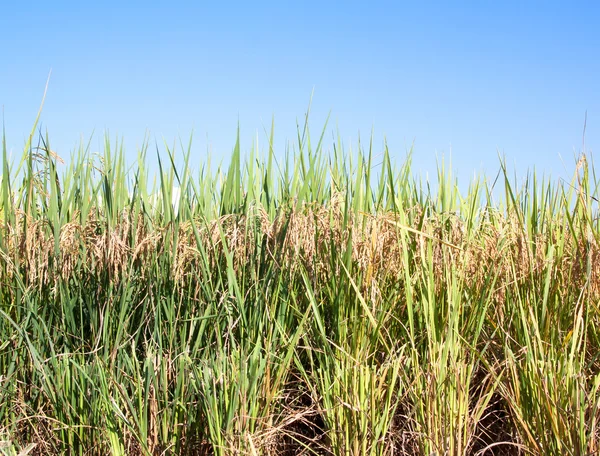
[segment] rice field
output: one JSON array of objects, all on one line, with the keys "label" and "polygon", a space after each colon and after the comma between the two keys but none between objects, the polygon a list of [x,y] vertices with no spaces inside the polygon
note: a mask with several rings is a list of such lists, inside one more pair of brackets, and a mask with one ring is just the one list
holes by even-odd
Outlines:
[{"label": "rice field", "polygon": [[395,164],[390,151],[363,145],[356,153],[346,153],[340,141],[327,143],[321,131],[314,142],[307,125],[299,129],[296,146],[278,160],[274,148],[242,154],[238,136],[229,164],[214,171],[207,165],[194,172],[189,165],[191,146],[161,149],[157,175],[147,171],[147,143],[137,153],[137,164],[127,166],[124,151],[107,140],[100,156],[83,146],[62,164],[46,136],[31,134],[21,157],[10,162],[4,140],[0,204],[0,454],[5,455],[382,455],[591,455],[600,453],[600,233],[598,215],[599,181],[587,156],[579,156],[570,183],[530,174],[513,178],[501,160],[498,175],[478,177],[462,194],[448,167],[440,166],[434,190],[413,175],[410,162]]}]

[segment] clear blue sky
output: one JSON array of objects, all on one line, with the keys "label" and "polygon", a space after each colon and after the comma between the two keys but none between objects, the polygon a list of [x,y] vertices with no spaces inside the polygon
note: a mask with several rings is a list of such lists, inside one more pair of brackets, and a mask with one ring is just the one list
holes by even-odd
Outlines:
[{"label": "clear blue sky", "polygon": [[393,154],[400,162],[413,142],[415,171],[434,173],[436,156],[452,156],[453,168],[467,180],[476,170],[497,171],[499,151],[521,174],[534,166],[555,176],[565,176],[561,155],[570,175],[574,167],[574,154],[581,151],[584,116],[587,109],[586,148],[593,154],[600,149],[600,6],[598,2],[451,2],[366,2],[209,2],[128,2],[33,1],[4,3],[0,17],[0,103],[3,107],[9,149],[18,154],[34,120],[50,69],[52,73],[42,120],[43,128],[48,130],[53,148],[64,158],[95,131],[91,149],[99,149],[104,131],[123,137],[130,159],[147,131],[160,142],[195,133],[194,163],[201,163],[209,147],[214,161],[230,155],[239,118],[243,151],[248,152],[257,133],[260,148],[264,150],[267,142],[263,130],[275,115],[277,153],[282,156],[286,138],[294,141],[296,119],[302,120],[314,88],[311,125],[315,136],[331,110],[327,147],[337,125],[346,146],[355,145],[359,133],[366,140],[374,128],[375,150],[379,153],[385,136]]}]

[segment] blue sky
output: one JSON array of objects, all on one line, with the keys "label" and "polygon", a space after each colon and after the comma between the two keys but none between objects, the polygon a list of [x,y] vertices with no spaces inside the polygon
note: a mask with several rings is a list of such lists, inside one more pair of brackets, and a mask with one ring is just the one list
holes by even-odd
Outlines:
[{"label": "blue sky", "polygon": [[202,163],[209,148],[213,161],[230,156],[239,119],[244,153],[258,136],[259,148],[266,150],[267,140],[264,130],[275,116],[277,153],[283,156],[286,140],[295,140],[296,118],[301,122],[314,89],[310,126],[317,136],[329,112],[331,117],[326,136],[328,149],[337,128],[346,147],[355,147],[359,133],[365,141],[373,129],[375,152],[381,152],[384,136],[399,163],[414,142],[414,170],[423,174],[435,172],[436,157],[452,157],[452,167],[462,179],[469,179],[475,171],[497,172],[499,152],[522,175],[533,167],[556,176],[569,176],[574,168],[574,154],[581,151],[584,117],[587,110],[586,150],[593,155],[600,147],[600,4],[596,2],[402,2],[131,2],[32,1],[6,3],[0,17],[0,95],[9,149],[18,154],[34,120],[49,71],[53,70],[41,122],[48,131],[53,148],[66,159],[82,139],[92,138],[92,150],[100,149],[104,131],[122,138],[131,161],[147,130],[159,143],[194,134],[194,164]]}]

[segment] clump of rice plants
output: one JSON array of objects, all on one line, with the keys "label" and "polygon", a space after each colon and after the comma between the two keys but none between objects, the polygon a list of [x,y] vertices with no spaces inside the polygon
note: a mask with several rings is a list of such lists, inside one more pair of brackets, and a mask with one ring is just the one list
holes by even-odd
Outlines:
[{"label": "clump of rice plants", "polygon": [[127,168],[124,151],[107,140],[100,158],[82,146],[64,164],[52,150],[49,136],[30,135],[19,161],[10,163],[3,141],[0,216],[0,451],[9,454],[231,455],[235,454],[430,455],[594,454],[600,451],[600,286],[598,184],[593,165],[582,155],[570,184],[529,175],[522,185],[510,181],[504,162],[494,185],[481,175],[464,195],[446,167],[441,165],[434,193],[411,173],[410,157],[398,168],[385,147],[375,167],[372,146],[347,156],[339,142],[329,151],[321,137],[314,148],[307,125],[299,131],[298,145],[278,161],[273,147],[244,159],[238,135],[229,165],[212,173],[209,165],[196,174],[188,166],[192,146],[182,151],[183,166],[175,166],[174,149],[162,150],[157,176],[151,176],[146,166],[147,143],[138,152],[137,165]]}]

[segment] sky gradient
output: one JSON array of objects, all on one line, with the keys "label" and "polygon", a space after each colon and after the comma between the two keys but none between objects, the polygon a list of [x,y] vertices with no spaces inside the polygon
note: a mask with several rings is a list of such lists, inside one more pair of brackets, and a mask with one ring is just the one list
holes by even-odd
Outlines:
[{"label": "sky gradient", "polygon": [[600,2],[485,2],[396,4],[402,2],[210,2],[178,2],[176,7],[166,2],[51,2],[7,2],[0,16],[0,105],[3,109],[8,149],[19,155],[37,113],[48,74],[52,71],[42,118],[42,128],[48,131],[53,149],[65,158],[93,133],[92,150],[100,150],[104,133],[123,138],[128,157],[133,161],[147,131],[152,143],[185,139],[194,131],[193,164],[198,167],[210,149],[213,162],[230,156],[239,120],[243,152],[247,153],[258,136],[259,149],[267,151],[266,130],[275,116],[276,154],[283,155],[287,140],[295,141],[296,121],[302,122],[313,91],[310,126],[316,137],[330,112],[325,148],[329,150],[334,133],[338,130],[346,147],[355,147],[359,136],[366,142],[373,131],[375,153],[381,151],[386,137],[393,157],[401,162],[412,144],[414,169],[423,175],[435,173],[436,160],[444,156],[462,179],[469,179],[475,171],[497,172],[499,153],[521,175],[533,168],[557,176],[570,177],[582,145],[584,118],[587,110],[586,151],[593,156],[600,146]]}]

